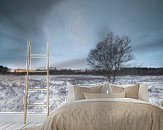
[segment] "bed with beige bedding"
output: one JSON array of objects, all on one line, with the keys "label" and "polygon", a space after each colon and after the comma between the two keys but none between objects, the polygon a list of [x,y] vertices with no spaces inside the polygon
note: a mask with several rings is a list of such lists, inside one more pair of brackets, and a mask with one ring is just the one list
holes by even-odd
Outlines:
[{"label": "bed with beige bedding", "polygon": [[148,86],[146,85],[135,84],[129,85],[118,85],[107,83],[107,84],[91,86],[71,85],[73,84],[67,83],[68,92],[67,103],[58,108],[50,114],[50,115],[46,120],[42,128],[28,129],[29,130],[163,130],[163,109],[157,106],[155,106],[149,103]]},{"label": "bed with beige bedding", "polygon": [[128,98],[92,98],[94,99],[89,99],[79,100],[63,105],[55,110],[50,115],[46,120],[43,126],[42,130],[163,130],[163,110],[160,108],[149,103],[140,100]]}]

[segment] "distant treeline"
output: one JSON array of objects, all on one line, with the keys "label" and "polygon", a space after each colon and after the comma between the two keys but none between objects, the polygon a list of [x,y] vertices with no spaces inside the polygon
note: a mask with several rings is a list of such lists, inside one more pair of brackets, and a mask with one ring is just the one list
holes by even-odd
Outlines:
[{"label": "distant treeline", "polygon": [[[163,68],[139,68],[133,67],[135,68],[123,68],[117,71],[117,74],[120,75],[163,75]],[[100,70],[102,71],[92,70],[87,69],[85,70],[79,70],[63,69],[59,70],[55,69],[56,70],[52,70],[51,69],[50,74],[55,75],[61,75],[59,74],[64,75],[79,74],[84,74],[99,75],[106,75],[109,73],[107,72],[103,70],[104,71]]]},{"label": "distant treeline", "polygon": [[[140,68],[135,67],[131,68],[122,68],[119,70],[117,72],[118,75],[163,75],[163,68]],[[78,70],[68,69],[59,69],[53,68],[55,69],[50,69],[50,75],[75,75],[82,74],[99,75],[106,75],[109,73],[103,70],[98,71],[93,69]],[[0,66],[0,74],[9,74],[20,75],[24,75],[27,73],[24,71],[13,71],[11,72],[9,68],[2,66]],[[47,73],[43,72],[33,72],[29,74],[38,75],[44,75]]]}]

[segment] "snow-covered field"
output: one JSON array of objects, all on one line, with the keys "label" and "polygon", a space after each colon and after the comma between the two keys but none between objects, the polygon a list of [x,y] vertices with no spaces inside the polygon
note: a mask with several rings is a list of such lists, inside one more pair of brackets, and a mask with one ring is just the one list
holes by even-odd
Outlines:
[{"label": "snow-covered field", "polygon": [[[11,76],[4,75],[0,75],[0,112],[23,112],[24,108],[23,101],[25,86],[25,77],[23,76],[15,76],[9,75]],[[102,76],[82,75],[59,75],[55,76],[51,76],[50,79],[50,88],[51,86],[50,93],[50,104],[51,110],[53,110],[60,105],[66,101],[66,97],[67,93],[66,84],[67,81],[73,84],[98,84],[106,82],[107,80],[106,78]],[[138,82],[139,83],[147,83],[149,87],[149,91],[151,102],[158,104],[158,100],[163,99],[163,76],[119,76],[116,81],[116,84],[129,84]],[[46,76],[31,76],[30,84],[29,84],[31,88],[34,87],[38,88],[42,88],[46,87]],[[41,103],[46,102],[46,96],[45,92],[33,92],[29,93],[29,103]],[[28,112],[33,112],[37,113],[44,112],[47,110],[44,108],[34,107],[30,107]]]}]

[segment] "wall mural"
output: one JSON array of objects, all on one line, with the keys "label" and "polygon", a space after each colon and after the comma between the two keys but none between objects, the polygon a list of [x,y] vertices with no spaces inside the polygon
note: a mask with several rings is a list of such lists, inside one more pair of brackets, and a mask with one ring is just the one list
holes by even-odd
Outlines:
[{"label": "wall mural", "polygon": [[[31,53],[41,54],[46,52],[46,42],[48,41],[50,48],[50,109],[53,110],[62,104],[66,102],[67,90],[67,82],[74,84],[82,84],[86,85],[97,84],[102,84],[108,82],[116,84],[130,84],[139,83],[148,85],[148,90],[151,103],[158,105],[163,98],[163,12],[163,3],[161,0],[153,1],[140,0],[134,1],[128,0],[124,1],[102,0],[92,0],[89,2],[86,0],[34,0],[25,0],[27,1],[19,0],[4,0],[0,2],[0,90],[0,112],[24,112],[24,96],[26,80],[25,77],[26,73],[27,51],[27,41],[31,40]],[[46,73],[42,72],[43,73],[31,73],[29,85],[32,88],[42,88],[46,87]],[[29,103],[39,103],[46,102],[46,93],[41,91],[29,93]],[[46,62],[44,59],[36,59],[31,62],[33,70],[45,70]],[[39,113],[45,112],[46,108],[29,107],[29,112]]]}]

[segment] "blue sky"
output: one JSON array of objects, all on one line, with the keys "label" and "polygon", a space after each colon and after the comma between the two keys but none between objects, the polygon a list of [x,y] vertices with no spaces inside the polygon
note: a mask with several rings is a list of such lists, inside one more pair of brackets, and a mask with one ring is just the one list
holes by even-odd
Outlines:
[{"label": "blue sky", "polygon": [[[47,40],[50,44],[51,66],[57,66],[57,68],[68,68],[81,69],[88,68],[86,60],[89,50],[94,48],[97,43],[105,37],[107,33],[111,31],[121,36],[126,35],[131,39],[132,48],[135,59],[126,66],[147,67],[163,67],[163,1],[161,0],[110,0],[45,0],[0,0],[0,5],[0,64],[13,68],[25,68],[26,58],[27,41],[29,38],[32,42],[32,51],[35,53],[44,53]],[[35,66],[40,67],[44,66],[44,60],[38,60],[32,63]]]}]

